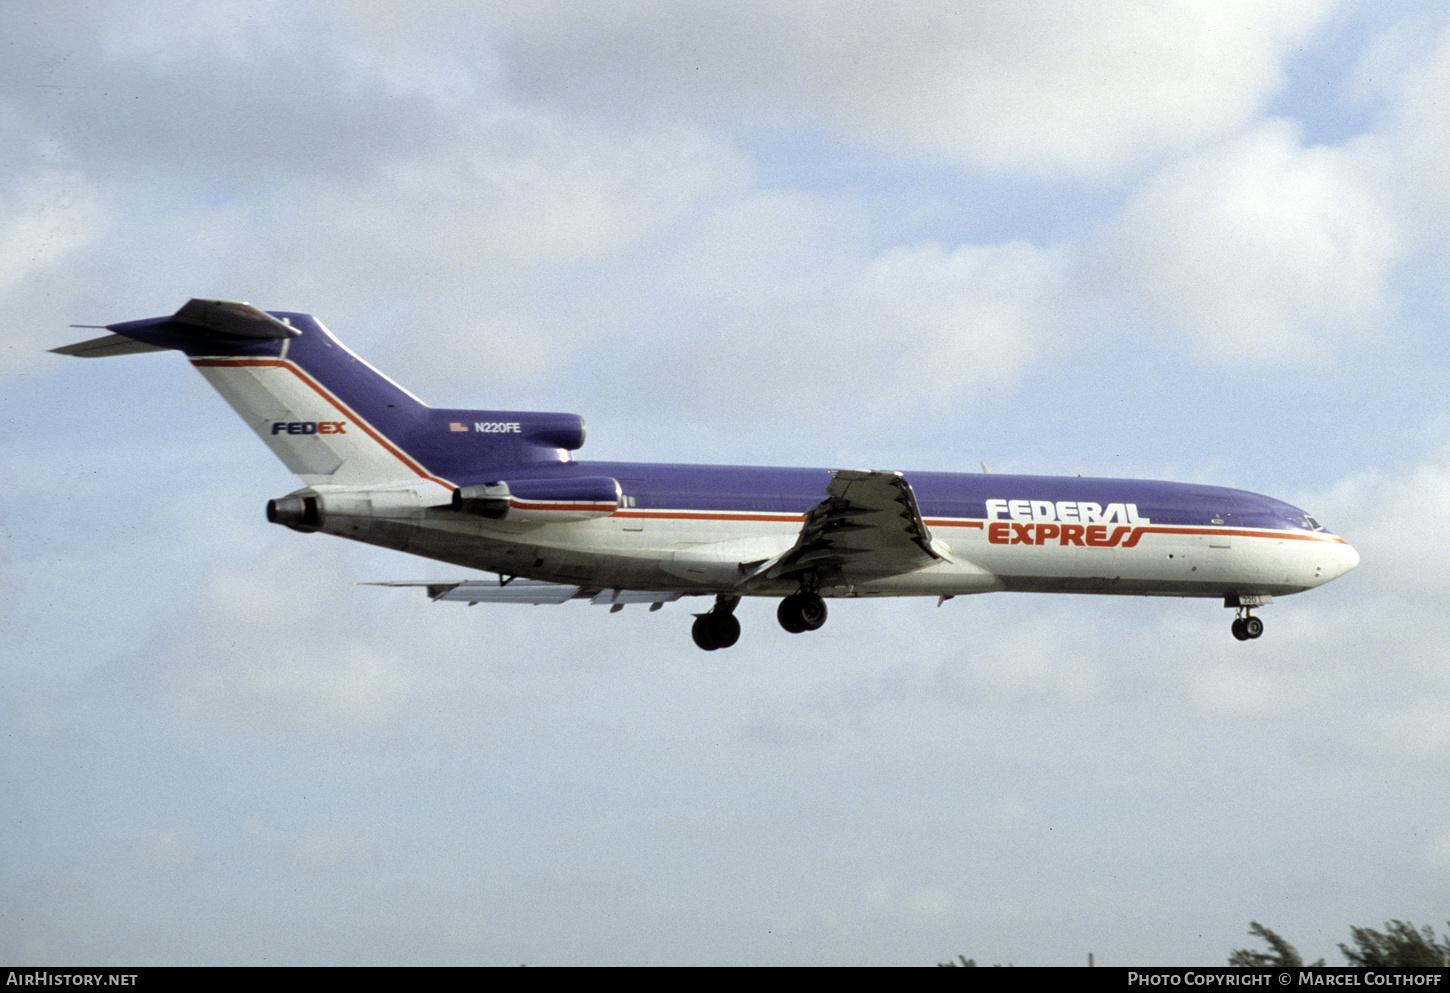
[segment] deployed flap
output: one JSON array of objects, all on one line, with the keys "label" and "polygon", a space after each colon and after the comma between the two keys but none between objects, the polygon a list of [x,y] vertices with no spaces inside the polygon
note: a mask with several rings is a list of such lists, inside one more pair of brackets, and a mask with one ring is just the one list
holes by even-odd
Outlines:
[{"label": "deployed flap", "polygon": [[590,602],[596,605],[618,605],[642,603],[661,604],[679,599],[684,595],[679,592],[645,591],[633,590],[606,589],[594,596]]},{"label": "deployed flap", "polygon": [[922,518],[912,489],[900,472],[843,470],[835,472],[827,490],[827,498],[807,511],[805,522],[793,548],[762,564],[743,580],[747,587],[764,580],[811,576],[830,585],[841,579],[877,577],[910,572],[945,558],[943,549],[934,543]]},{"label": "deployed flap", "polygon": [[53,353],[87,358],[106,357],[167,350],[163,347],[146,343],[121,334],[112,334],[66,346],[50,349]]}]

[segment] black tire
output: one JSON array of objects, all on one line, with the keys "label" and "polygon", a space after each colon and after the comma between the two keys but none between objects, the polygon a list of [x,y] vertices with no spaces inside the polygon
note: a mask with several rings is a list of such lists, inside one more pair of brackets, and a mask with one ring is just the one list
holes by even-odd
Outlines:
[{"label": "black tire", "polygon": [[826,621],[828,612],[825,601],[816,594],[802,594],[803,601],[800,613],[807,631],[815,631],[822,627]]},{"label": "black tire", "polygon": [[1237,618],[1232,622],[1231,629],[1233,636],[1240,641],[1246,641],[1250,637],[1245,629],[1244,618]]},{"label": "black tire", "polygon": [[692,637],[698,647],[706,651],[713,651],[721,647],[717,642],[715,628],[709,613],[698,616],[692,627]]},{"label": "black tire", "polygon": [[1245,634],[1248,639],[1257,639],[1263,634],[1264,626],[1262,620],[1256,617],[1251,616],[1244,619],[1242,623],[1243,629]]},{"label": "black tire", "polygon": [[740,621],[732,614],[721,613],[713,615],[717,648],[730,648],[738,641],[741,631]]},{"label": "black tire", "polygon": [[816,594],[802,592],[784,598],[778,609],[778,618],[783,628],[791,633],[799,633],[817,630],[825,623],[827,616],[827,608],[823,599]]},{"label": "black tire", "polygon": [[737,642],[741,632],[739,620],[732,614],[711,611],[698,617],[692,628],[692,636],[697,646],[706,651],[712,651],[733,646]]},{"label": "black tire", "polygon": [[795,596],[788,596],[781,601],[778,607],[777,614],[778,620],[784,630],[790,633],[794,634],[803,633],[806,629],[798,614]]}]

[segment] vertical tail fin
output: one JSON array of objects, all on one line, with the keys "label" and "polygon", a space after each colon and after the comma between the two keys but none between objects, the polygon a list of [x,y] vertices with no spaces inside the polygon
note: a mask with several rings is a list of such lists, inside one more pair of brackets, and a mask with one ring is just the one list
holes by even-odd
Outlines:
[{"label": "vertical tail fin", "polygon": [[466,410],[433,410],[347,349],[314,317],[302,313],[262,311],[245,303],[192,300],[172,316],[108,325],[111,335],[53,350],[61,354],[100,357],[163,349],[179,349],[288,467],[310,485],[357,487],[402,483],[436,484],[450,491],[459,483],[483,482],[498,466],[570,462],[569,452],[583,444],[583,422],[577,415]]},{"label": "vertical tail fin", "polygon": [[428,418],[427,406],[342,346],[320,323],[307,314],[276,314],[299,334],[262,348],[220,349],[215,347],[187,352],[193,365],[255,431],[287,467],[309,484],[367,485],[393,481],[431,480],[451,489],[401,446],[418,422]]},{"label": "vertical tail fin", "polygon": [[292,313],[268,314],[246,304],[192,300],[171,317],[109,325],[108,330],[144,343],[183,351],[192,363],[290,470],[310,484],[367,485],[398,481],[432,480],[451,489],[391,439],[404,437],[429,409],[420,401],[346,349],[311,315]]}]

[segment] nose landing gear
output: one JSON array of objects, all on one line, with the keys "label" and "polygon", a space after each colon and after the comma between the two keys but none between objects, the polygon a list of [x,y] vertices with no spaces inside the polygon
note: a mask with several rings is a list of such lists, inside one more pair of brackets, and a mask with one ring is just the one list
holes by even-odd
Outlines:
[{"label": "nose landing gear", "polygon": [[1225,597],[1224,606],[1237,609],[1237,616],[1231,626],[1232,635],[1239,641],[1255,640],[1263,634],[1264,626],[1262,621],[1251,614],[1251,609],[1264,606],[1272,602],[1272,597],[1267,594],[1230,594]]},{"label": "nose landing gear", "polygon": [[1231,630],[1237,640],[1243,641],[1255,639],[1261,636],[1264,628],[1263,623],[1259,618],[1249,615],[1245,608],[1244,615],[1232,621]]}]

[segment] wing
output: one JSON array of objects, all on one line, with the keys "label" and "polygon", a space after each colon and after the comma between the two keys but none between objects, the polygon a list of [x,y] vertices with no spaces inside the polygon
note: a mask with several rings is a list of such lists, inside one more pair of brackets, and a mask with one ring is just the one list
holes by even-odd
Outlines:
[{"label": "wing", "polygon": [[840,470],[834,473],[825,500],[810,509],[795,545],[784,553],[757,566],[740,584],[748,589],[782,579],[802,581],[807,587],[849,585],[851,581],[906,573],[947,558],[947,548],[933,539],[923,520],[912,489],[900,472]]},{"label": "wing", "polygon": [[594,604],[616,606],[633,603],[662,603],[679,599],[682,593],[607,589],[589,590],[581,586],[518,578],[505,581],[487,580],[439,581],[397,581],[365,584],[395,587],[423,587],[431,600],[465,602],[469,604],[488,603],[558,604],[574,598],[587,598]]}]

